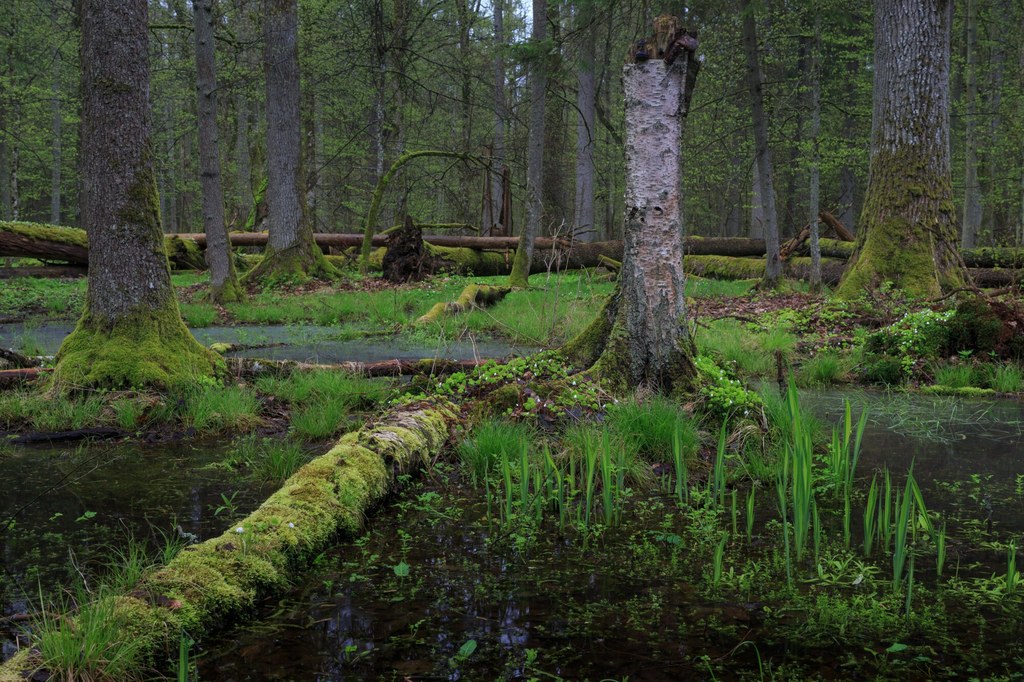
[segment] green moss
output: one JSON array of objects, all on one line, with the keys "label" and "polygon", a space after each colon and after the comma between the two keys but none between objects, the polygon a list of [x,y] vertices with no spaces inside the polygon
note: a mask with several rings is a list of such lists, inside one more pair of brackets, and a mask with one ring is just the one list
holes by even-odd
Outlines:
[{"label": "green moss", "polygon": [[921,387],[921,392],[928,395],[944,395],[966,397],[991,397],[997,394],[995,390],[987,388],[982,388],[971,386],[955,387],[940,385],[930,385]]},{"label": "green moss", "polygon": [[299,283],[315,279],[337,279],[339,272],[325,257],[320,249],[312,240],[312,233],[307,231],[306,238],[301,238],[298,244],[279,251],[274,250],[268,245],[262,260],[243,277],[242,284],[260,282],[271,286],[279,282]]},{"label": "green moss", "polygon": [[86,232],[82,229],[44,224],[14,221],[0,221],[0,231],[10,232],[34,240],[48,241],[88,248],[88,240]]},{"label": "green moss", "polygon": [[161,310],[141,310],[112,323],[87,312],[79,321],[74,331],[64,340],[58,353],[52,381],[54,386],[61,390],[90,386],[139,388],[149,386],[164,388],[189,384],[212,377],[223,371],[223,361],[196,341],[182,321],[176,305],[172,303]]},{"label": "green moss", "polygon": [[565,344],[560,351],[568,360],[571,364],[578,368],[589,368],[598,360],[604,349],[617,311],[619,295],[617,291],[607,299],[598,314],[588,326],[574,338]]},{"label": "green moss", "polygon": [[176,236],[164,236],[164,244],[169,264],[172,269],[185,270],[206,270],[205,253],[196,242],[190,239],[182,239]]}]

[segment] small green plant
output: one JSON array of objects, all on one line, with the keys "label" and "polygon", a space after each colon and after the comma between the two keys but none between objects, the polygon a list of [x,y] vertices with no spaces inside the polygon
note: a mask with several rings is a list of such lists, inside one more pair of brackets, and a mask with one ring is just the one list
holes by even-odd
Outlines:
[{"label": "small green plant", "polygon": [[241,430],[254,426],[259,420],[258,414],[259,406],[256,397],[249,388],[241,386],[220,386],[215,385],[200,387],[190,391],[184,397],[184,413],[181,417],[185,423],[199,431]]},{"label": "small green plant", "polygon": [[990,365],[988,381],[989,386],[998,392],[1007,393],[1017,393],[1024,389],[1024,372],[1022,372],[1020,367],[1014,364],[1001,364],[997,365]]},{"label": "small green plant", "polygon": [[934,379],[935,384],[952,388],[963,388],[976,385],[978,383],[974,368],[968,364],[955,363],[957,364],[946,364],[936,369]]},{"label": "small green plant", "polygon": [[264,480],[280,483],[286,480],[303,464],[310,458],[300,442],[290,439],[259,438],[255,436],[248,436],[238,440],[233,447],[231,459],[250,467],[253,471],[254,475]]},{"label": "small green plant", "polygon": [[110,406],[114,414],[115,420],[119,427],[127,431],[134,430],[141,424],[145,410],[145,406],[141,402],[130,397],[126,397],[113,401]]},{"label": "small green plant", "polygon": [[323,399],[318,399],[299,407],[294,408],[291,415],[291,432],[300,438],[308,440],[320,440],[333,436],[343,429],[347,421],[348,411],[344,403]]},{"label": "small green plant", "polygon": [[457,450],[463,463],[467,467],[474,482],[486,479],[499,465],[503,461],[515,456],[526,446],[533,442],[536,436],[535,430],[528,425],[500,420],[486,420],[476,426],[469,436],[459,443]]},{"label": "small green plant", "polygon": [[700,382],[698,390],[708,412],[722,418],[728,418],[736,415],[741,417],[746,416],[760,408],[761,400],[759,396],[745,388],[741,382],[731,376],[708,356],[698,356],[694,362]]},{"label": "small green plant", "polygon": [[845,372],[844,362],[839,355],[833,352],[822,352],[807,360],[801,368],[798,377],[800,384],[804,386],[829,386],[838,383]]},{"label": "small green plant", "polygon": [[126,623],[116,607],[117,599],[103,590],[94,595],[80,589],[74,601],[78,606],[76,611],[70,602],[64,600],[48,608],[42,606],[35,620],[33,637],[44,667],[57,675],[59,679],[76,680],[140,680],[139,659],[142,654],[140,639],[122,636]]},{"label": "small green plant", "polygon": [[640,452],[653,461],[668,462],[677,438],[687,460],[694,456],[700,444],[697,426],[688,416],[684,414],[677,403],[665,397],[657,396],[645,402],[640,402],[634,399],[626,400],[608,407],[605,423],[621,440],[637,443]]}]

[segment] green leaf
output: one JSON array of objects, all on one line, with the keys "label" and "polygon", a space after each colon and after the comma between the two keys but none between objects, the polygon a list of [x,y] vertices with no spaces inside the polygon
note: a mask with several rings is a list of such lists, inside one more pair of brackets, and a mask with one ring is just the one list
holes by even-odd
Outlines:
[{"label": "green leaf", "polygon": [[898,642],[894,642],[889,648],[885,649],[887,653],[899,653],[904,651],[908,649],[908,645],[903,644]]},{"label": "green leaf", "polygon": [[393,567],[393,570],[396,576],[403,578],[407,577],[410,572],[410,565],[403,561]]},{"label": "green leaf", "polygon": [[466,659],[474,653],[477,647],[477,641],[474,639],[470,639],[461,646],[458,652],[457,657],[461,659]]},{"label": "green leaf", "polygon": [[86,511],[76,519],[76,522],[79,522],[92,519],[98,514],[93,511]]}]

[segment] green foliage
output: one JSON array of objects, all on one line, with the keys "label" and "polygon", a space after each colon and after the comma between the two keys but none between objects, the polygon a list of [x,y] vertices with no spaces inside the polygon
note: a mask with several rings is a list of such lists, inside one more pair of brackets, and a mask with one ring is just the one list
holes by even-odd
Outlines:
[{"label": "green foliage", "polygon": [[260,393],[267,394],[294,404],[299,404],[312,401],[337,403],[351,409],[371,407],[384,400],[389,393],[390,384],[385,381],[371,379],[355,374],[337,371],[313,370],[311,371],[295,371],[282,378],[266,376],[257,379],[255,386]]},{"label": "green foliage", "polygon": [[1018,365],[1014,364],[989,365],[989,372],[988,383],[990,387],[999,392],[1008,393],[1016,393],[1024,389],[1024,373]]},{"label": "green foliage", "polygon": [[249,435],[236,440],[232,445],[230,459],[252,469],[254,475],[264,480],[280,483],[287,479],[303,464],[310,458],[300,442],[289,439],[259,437],[255,435]]},{"label": "green foliage", "polygon": [[500,462],[517,457],[522,450],[531,448],[536,437],[536,433],[533,427],[527,424],[510,422],[499,419],[489,419],[477,425],[467,437],[458,444],[457,451],[462,461],[470,471],[474,481],[480,481],[495,472]]},{"label": "green foliage", "polygon": [[[873,358],[894,358],[899,361],[903,378],[909,377],[914,370],[924,362],[936,358],[948,344],[947,322],[954,316],[954,311],[936,311],[929,309],[923,309],[918,311],[906,313],[900,320],[871,334],[866,340],[865,349],[870,362]],[[889,368],[885,367],[870,372],[872,379],[884,383],[899,383],[888,376]]]},{"label": "green foliage", "polygon": [[623,442],[636,444],[640,452],[650,461],[669,463],[672,459],[674,438],[678,438],[684,460],[692,460],[700,444],[700,438],[696,424],[685,414],[677,403],[663,396],[656,396],[644,402],[632,399],[608,406],[605,424]]},{"label": "green foliage", "polygon": [[751,412],[758,409],[762,403],[760,396],[744,387],[740,381],[732,377],[708,356],[697,356],[694,361],[698,374],[699,385],[698,390],[706,411],[721,418],[727,419],[734,415],[746,416]]},{"label": "green foliage", "polygon": [[181,418],[184,423],[202,432],[211,432],[229,430],[243,430],[254,426],[259,420],[259,404],[252,390],[243,386],[228,386],[206,385],[189,390],[183,396],[184,409]]},{"label": "green foliage", "polygon": [[301,438],[309,440],[320,440],[334,435],[340,431],[347,422],[348,410],[345,404],[324,399],[316,399],[293,409],[291,416],[291,429],[294,434]]},{"label": "green foliage", "polygon": [[46,395],[30,390],[0,393],[0,424],[6,429],[12,429],[24,425],[34,430],[46,432],[73,430],[94,426],[99,422],[105,406],[103,397],[99,394],[89,393],[75,396],[65,395]]},{"label": "green foliage", "polygon": [[845,373],[845,364],[842,358],[835,352],[826,351],[818,354],[807,360],[803,363],[797,376],[798,382],[801,386],[829,386],[838,383]]}]

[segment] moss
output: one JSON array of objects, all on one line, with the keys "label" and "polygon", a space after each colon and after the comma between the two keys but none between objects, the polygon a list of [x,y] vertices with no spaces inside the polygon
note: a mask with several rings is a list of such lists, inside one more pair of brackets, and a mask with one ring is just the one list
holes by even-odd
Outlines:
[{"label": "moss", "polygon": [[165,388],[193,383],[203,378],[209,378],[223,371],[223,361],[196,341],[182,321],[176,303],[159,310],[140,310],[115,322],[102,319],[88,312],[80,319],[75,329],[63,342],[57,356],[52,385],[61,390],[90,386],[139,388],[149,386]]},{"label": "moss", "polygon": [[10,232],[33,240],[48,241],[88,248],[88,239],[86,233],[83,229],[43,224],[15,221],[0,221],[0,231]]},{"label": "moss", "polygon": [[288,248],[277,251],[268,245],[262,260],[243,277],[242,284],[260,282],[272,285],[278,282],[303,282],[313,279],[336,279],[339,275],[337,269],[326,259],[321,250],[313,241],[311,232],[308,227],[302,229],[298,242]]},{"label": "moss", "polygon": [[218,342],[210,344],[209,349],[211,351],[222,355],[228,352],[230,352],[235,349],[235,344],[223,342]]},{"label": "moss", "polygon": [[207,269],[204,252],[195,241],[174,236],[164,236],[164,244],[169,265],[172,269],[187,270],[202,270]]},{"label": "moss", "polygon": [[[254,512],[221,535],[185,549],[167,565],[146,575],[129,597],[122,598],[124,611],[132,616],[125,636],[145,637],[145,648],[152,652],[171,647],[182,627],[196,638],[250,610],[262,595],[283,588],[291,574],[325,547],[339,531],[352,534],[361,531],[366,512],[386,496],[396,474],[423,463],[440,452],[457,417],[454,405],[438,400],[397,409],[378,424],[343,437],[328,453],[304,465]],[[22,655],[0,666],[0,681],[22,679],[21,672],[30,662]]]},{"label": "moss", "polygon": [[938,395],[968,397],[992,397],[998,394],[992,389],[969,386],[961,387],[952,387],[941,385],[930,385],[921,387],[921,392],[928,395]]},{"label": "moss", "polygon": [[438,322],[443,317],[447,315],[453,315],[465,312],[474,307],[485,307],[501,301],[509,292],[511,288],[476,284],[469,284],[463,290],[455,301],[449,302],[440,302],[434,305],[428,312],[417,319],[414,324],[420,325]]},{"label": "moss", "polygon": [[509,269],[509,259],[511,252],[504,252],[486,251],[467,248],[438,246],[427,242],[423,245],[434,259],[443,262],[441,267],[458,273],[480,277],[504,275]]},{"label": "moss", "polygon": [[617,311],[619,295],[617,291],[606,300],[599,313],[589,325],[574,338],[565,344],[560,351],[573,366],[580,368],[590,368],[598,359],[604,350]]},{"label": "moss", "polygon": [[954,314],[945,324],[945,343],[942,349],[943,355],[953,355],[962,350],[968,350],[980,353],[996,350],[1004,335],[1003,323],[993,309],[982,297],[970,296],[959,302]]}]

